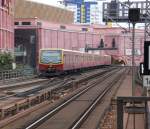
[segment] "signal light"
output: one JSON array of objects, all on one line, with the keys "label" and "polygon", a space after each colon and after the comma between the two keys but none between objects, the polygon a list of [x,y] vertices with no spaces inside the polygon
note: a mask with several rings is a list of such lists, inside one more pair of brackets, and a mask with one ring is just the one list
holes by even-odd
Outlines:
[{"label": "signal light", "polygon": [[130,22],[138,22],[140,19],[140,8],[130,8],[129,10],[129,14],[128,19],[129,17]]}]

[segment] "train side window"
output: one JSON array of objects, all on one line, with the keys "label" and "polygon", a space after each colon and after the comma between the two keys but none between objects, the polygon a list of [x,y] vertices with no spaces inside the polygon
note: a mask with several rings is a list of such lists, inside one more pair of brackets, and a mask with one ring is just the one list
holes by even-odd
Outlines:
[{"label": "train side window", "polygon": [[22,22],[22,25],[31,25],[31,22]]}]

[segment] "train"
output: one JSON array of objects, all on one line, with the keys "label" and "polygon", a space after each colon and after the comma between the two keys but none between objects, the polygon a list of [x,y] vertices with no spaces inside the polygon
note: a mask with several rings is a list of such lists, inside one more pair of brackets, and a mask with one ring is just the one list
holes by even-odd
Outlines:
[{"label": "train", "polygon": [[40,49],[39,56],[39,73],[43,75],[54,74],[59,74],[68,72],[73,71],[83,70],[88,68],[92,68],[104,65],[111,65],[111,56],[107,55],[103,55],[103,56],[95,54],[91,54],[83,52],[78,51],[68,50],[56,48],[52,48],[48,49]]}]

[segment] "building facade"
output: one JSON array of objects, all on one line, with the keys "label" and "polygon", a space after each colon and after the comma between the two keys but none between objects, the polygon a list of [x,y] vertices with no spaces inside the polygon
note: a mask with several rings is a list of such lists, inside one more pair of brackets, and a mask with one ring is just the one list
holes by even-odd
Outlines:
[{"label": "building facade", "polygon": [[[35,18],[33,19],[27,18],[29,19],[15,19],[15,47],[16,61],[19,63],[23,63],[35,68],[37,63],[39,50],[45,48],[60,48],[67,49],[71,50],[84,51],[86,43],[91,43],[94,45],[98,44],[101,36],[97,33],[90,32],[90,28],[89,27],[89,32],[85,31],[86,27],[85,26],[81,26],[64,24],[55,24],[40,20]],[[30,25],[25,25],[23,24],[28,22],[29,23],[30,21]]]},{"label": "building facade", "polygon": [[[132,32],[130,31],[126,31],[121,28],[117,27],[93,27],[94,31],[100,34],[104,35],[103,42],[103,46],[101,45],[105,50],[102,50],[100,51],[108,55],[111,55],[113,58],[123,62],[127,65],[131,66],[132,64]],[[140,29],[136,29],[135,32],[135,65],[137,65],[138,66],[142,61],[143,63],[144,51],[144,30]],[[95,45],[94,47],[96,47]]]},{"label": "building facade", "polygon": [[72,10],[74,13],[74,23],[83,23],[94,24],[92,23],[96,24],[100,23],[100,9],[98,5],[98,2],[95,0],[89,0],[91,1],[87,0],[64,0],[63,4],[64,4],[66,8]]},{"label": "building facade", "polygon": [[14,0],[0,0],[0,51],[11,51],[12,53],[14,46]]},{"label": "building facade", "polygon": [[15,18],[38,18],[43,20],[46,21],[54,23],[58,23],[71,24],[73,23],[73,12],[69,10],[62,8],[56,7],[49,5],[39,3],[31,1],[23,0],[15,0]]},{"label": "building facade", "polygon": [[[35,66],[36,64],[36,55],[38,55],[39,49],[46,48],[60,48],[79,51],[84,51],[88,47],[93,48],[97,48],[97,50],[91,51],[93,50],[87,51],[90,53],[104,55],[110,55],[116,60],[123,62],[127,65],[131,65],[132,63],[132,33],[128,32],[123,32],[125,31],[120,28],[110,28],[105,26],[95,25],[77,25],[59,24],[55,24],[47,22],[37,19],[17,19],[14,21],[19,22],[19,24],[15,26],[15,45],[17,50],[22,51],[22,53],[26,53],[26,55],[19,55],[18,59],[23,60],[30,64],[31,66]],[[143,55],[144,51],[143,49],[144,43],[144,39],[143,30],[136,30],[135,41],[135,61],[136,65],[140,65],[138,64],[143,61]],[[30,20],[31,25],[24,25],[21,23],[28,22],[29,22]]]}]

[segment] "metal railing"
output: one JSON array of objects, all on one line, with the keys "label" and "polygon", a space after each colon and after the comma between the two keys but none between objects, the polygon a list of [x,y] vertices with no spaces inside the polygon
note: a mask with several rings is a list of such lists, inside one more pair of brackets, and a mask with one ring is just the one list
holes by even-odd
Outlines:
[{"label": "metal railing", "polygon": [[35,77],[36,73],[36,70],[31,68],[21,68],[23,69],[9,70],[0,71],[0,82],[3,82],[1,83],[12,81],[10,82],[18,80],[22,80]]}]

